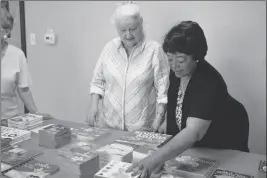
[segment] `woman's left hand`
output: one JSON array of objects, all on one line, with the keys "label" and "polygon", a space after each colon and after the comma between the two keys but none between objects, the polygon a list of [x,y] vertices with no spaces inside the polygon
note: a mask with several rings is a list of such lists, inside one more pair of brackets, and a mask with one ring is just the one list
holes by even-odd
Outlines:
[{"label": "woman's left hand", "polygon": [[55,119],[53,116],[47,113],[38,113],[40,112],[36,113],[36,115],[38,115],[43,116],[43,120],[48,120]]},{"label": "woman's left hand", "polygon": [[155,118],[155,119],[152,124],[152,131],[154,132],[158,132],[159,127],[161,126],[162,122],[163,119],[161,118]]},{"label": "woman's left hand", "polygon": [[133,164],[132,166],[128,168],[126,172],[132,172],[132,176],[140,175],[139,178],[149,178],[151,174],[159,165],[156,160],[155,162],[152,155],[145,158],[137,163]]}]

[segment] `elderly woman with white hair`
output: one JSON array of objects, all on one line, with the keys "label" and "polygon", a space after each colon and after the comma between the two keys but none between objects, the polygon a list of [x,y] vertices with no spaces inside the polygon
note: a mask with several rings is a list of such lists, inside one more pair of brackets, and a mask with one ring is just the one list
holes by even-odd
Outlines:
[{"label": "elderly woman with white hair", "polygon": [[[88,110],[86,121],[89,125],[94,126],[105,127],[128,131],[145,130],[157,131],[164,119],[167,101],[167,93],[169,85],[169,69],[167,59],[160,44],[154,41],[150,41],[146,39],[143,30],[143,19],[138,5],[131,2],[127,2],[119,5],[115,11],[113,21],[119,36],[106,44],[99,58],[95,68],[90,90],[91,98],[90,106]],[[98,112],[99,99],[103,99],[102,110]]]}]

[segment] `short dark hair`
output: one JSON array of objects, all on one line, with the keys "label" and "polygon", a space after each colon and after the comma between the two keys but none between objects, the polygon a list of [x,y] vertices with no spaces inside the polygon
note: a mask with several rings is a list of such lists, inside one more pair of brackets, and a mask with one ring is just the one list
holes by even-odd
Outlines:
[{"label": "short dark hair", "polygon": [[1,10],[0,8],[1,13],[0,11],[1,17],[1,22],[2,20],[1,24],[4,29],[8,29],[12,30],[14,22],[14,19],[10,12],[6,9],[5,1],[1,1],[1,8],[0,6]]},{"label": "short dark hair", "polygon": [[171,28],[171,29],[166,35],[163,44],[163,49],[165,53],[170,53],[174,54],[178,52],[187,54],[188,55],[193,55],[194,60],[203,60],[207,53],[208,48],[206,38],[202,29],[198,24],[198,23],[191,21],[183,21],[178,24]]}]

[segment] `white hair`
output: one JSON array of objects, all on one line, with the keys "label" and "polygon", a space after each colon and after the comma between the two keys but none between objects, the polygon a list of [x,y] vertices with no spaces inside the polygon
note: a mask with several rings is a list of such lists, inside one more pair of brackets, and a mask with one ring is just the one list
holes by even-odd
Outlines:
[{"label": "white hair", "polygon": [[126,1],[128,2],[122,2],[118,4],[118,6],[115,11],[112,17],[112,22],[114,25],[117,21],[119,19],[123,17],[133,17],[137,19],[141,18],[141,15],[139,6],[135,3],[131,1]]}]

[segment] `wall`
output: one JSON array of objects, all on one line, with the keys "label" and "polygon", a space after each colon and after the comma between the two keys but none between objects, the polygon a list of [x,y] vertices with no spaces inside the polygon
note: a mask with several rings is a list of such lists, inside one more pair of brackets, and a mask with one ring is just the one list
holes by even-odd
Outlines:
[{"label": "wall", "polygon": [[[93,74],[93,70],[101,50],[106,42],[116,36],[116,31],[110,23],[110,17],[115,7],[116,2],[81,2],[33,2],[25,1],[26,18],[27,50],[30,67],[33,77],[33,94],[40,111],[50,113],[57,118],[72,121],[83,122],[85,117],[89,99],[89,85]],[[177,22],[183,20],[193,20],[198,22],[204,30],[210,48],[206,59],[220,71],[228,85],[229,91],[234,97],[244,104],[250,119],[250,135],[249,146],[252,152],[266,154],[266,39],[266,9],[265,2],[175,2],[144,2],[139,2],[142,9],[147,36],[160,42],[169,28]],[[43,36],[48,28],[52,28],[58,36],[57,44],[53,46],[44,44]],[[29,45],[30,33],[36,33],[36,45]]]}]

